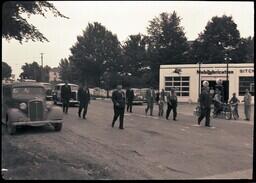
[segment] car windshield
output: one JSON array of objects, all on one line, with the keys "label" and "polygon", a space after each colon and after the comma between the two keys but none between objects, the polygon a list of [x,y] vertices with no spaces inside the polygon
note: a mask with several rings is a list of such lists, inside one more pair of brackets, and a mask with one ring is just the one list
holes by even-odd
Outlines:
[{"label": "car windshield", "polygon": [[30,97],[28,98],[39,97],[44,97],[45,93],[44,88],[40,87],[16,87],[12,89],[12,93],[13,97],[18,97],[18,98],[22,97],[26,98]]}]

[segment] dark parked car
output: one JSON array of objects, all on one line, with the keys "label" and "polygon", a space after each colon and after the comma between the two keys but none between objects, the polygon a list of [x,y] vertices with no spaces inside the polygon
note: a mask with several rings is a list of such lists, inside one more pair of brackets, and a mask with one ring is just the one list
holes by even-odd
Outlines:
[{"label": "dark parked car", "polygon": [[16,127],[25,125],[36,126],[48,125],[49,124],[53,126],[56,131],[61,131],[63,119],[62,115],[63,115],[60,107],[53,105],[53,101],[46,101],[46,90],[43,84],[38,83],[34,82],[21,82],[18,83],[3,85],[2,90],[3,94],[2,107],[2,121],[7,127],[9,134],[14,134],[16,131]]},{"label": "dark parked car", "polygon": [[[79,105],[78,96],[77,97],[79,86],[75,84],[68,83],[69,87],[70,85],[71,91],[71,97],[69,102],[71,106]],[[61,88],[66,84],[64,83],[61,83],[57,84],[54,88],[53,95],[53,99],[54,103],[58,105],[62,105],[61,96]]]}]

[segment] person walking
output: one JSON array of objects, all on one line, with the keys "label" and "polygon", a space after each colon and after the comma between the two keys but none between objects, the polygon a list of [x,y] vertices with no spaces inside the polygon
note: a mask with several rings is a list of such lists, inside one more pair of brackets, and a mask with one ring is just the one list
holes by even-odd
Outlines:
[{"label": "person walking", "polygon": [[116,121],[118,118],[119,116],[119,121],[120,121],[119,125],[119,129],[124,129],[123,126],[124,115],[125,107],[125,94],[122,90],[122,85],[118,85],[116,90],[112,93],[112,101],[114,105],[114,115],[112,123],[112,126],[113,128]]},{"label": "person walking", "polygon": [[211,106],[211,102],[212,100],[209,92],[209,88],[208,87],[204,87],[203,86],[202,91],[199,97],[200,109],[201,112],[199,117],[198,120],[198,124],[199,126],[203,118],[205,118],[205,125],[206,127],[210,127],[210,116]]},{"label": "person walking", "polygon": [[167,121],[169,119],[169,115],[171,111],[172,109],[173,111],[173,120],[176,121],[177,119],[176,120],[177,114],[177,104],[178,102],[176,94],[174,90],[174,89],[171,90],[171,94],[172,95],[168,94],[167,99],[167,106],[166,117]]},{"label": "person walking", "polygon": [[67,115],[69,106],[69,101],[71,97],[71,89],[67,82],[66,81],[64,86],[62,86],[61,91],[61,97],[63,108],[63,113],[66,113]]},{"label": "person walking", "polygon": [[246,89],[245,92],[244,99],[241,101],[244,102],[244,108],[245,118],[244,120],[250,121],[251,109],[251,94],[250,94],[248,89]]},{"label": "person walking", "polygon": [[86,119],[86,117],[88,105],[90,102],[90,93],[88,88],[86,87],[88,86],[80,86],[78,92],[79,107],[78,114],[79,118],[81,117],[81,113],[83,109],[83,119]]},{"label": "person walking", "polygon": [[145,112],[146,116],[148,111],[150,108],[150,116],[153,116],[153,112],[154,102],[156,97],[155,96],[155,90],[154,92],[153,87],[151,87],[146,91],[146,95],[147,107],[145,110]]},{"label": "person walking", "polygon": [[126,91],[126,95],[127,105],[127,112],[130,111],[128,112],[132,113],[132,105],[134,98],[134,91],[130,88],[129,87]]},{"label": "person walking", "polygon": [[238,108],[238,103],[241,101],[236,97],[236,93],[233,93],[233,95],[231,99],[230,98],[229,102],[233,107],[234,105],[234,110],[238,117],[239,119]]},{"label": "person walking", "polygon": [[165,98],[165,92],[163,88],[159,95],[159,114],[157,115],[162,116],[163,116],[164,112],[164,108]]}]

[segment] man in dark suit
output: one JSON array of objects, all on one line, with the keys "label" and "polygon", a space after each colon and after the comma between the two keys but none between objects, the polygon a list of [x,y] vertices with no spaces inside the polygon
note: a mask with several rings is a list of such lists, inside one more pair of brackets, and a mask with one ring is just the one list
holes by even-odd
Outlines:
[{"label": "man in dark suit", "polygon": [[119,116],[120,123],[119,126],[119,129],[124,129],[123,126],[124,115],[125,107],[125,94],[122,90],[122,85],[118,85],[116,90],[112,93],[112,101],[114,105],[114,115],[112,123],[112,127],[114,127],[115,122]]},{"label": "man in dark suit", "polygon": [[71,89],[67,82],[66,81],[64,86],[62,86],[61,91],[61,98],[63,106],[63,112],[67,114],[68,113],[69,101],[71,97]]},{"label": "man in dark suit", "polygon": [[134,97],[134,91],[131,89],[129,87],[126,91],[126,95],[127,105],[127,113],[128,111],[132,113],[132,105]]},{"label": "man in dark suit", "polygon": [[83,109],[83,119],[86,119],[86,117],[88,105],[90,102],[90,96],[89,89],[85,86],[80,86],[79,90],[78,91],[79,108],[78,114],[80,118],[81,117],[81,113]]},{"label": "man in dark suit", "polygon": [[153,111],[154,103],[156,97],[155,92],[153,89],[153,87],[151,87],[146,91],[146,95],[147,107],[145,110],[146,116],[148,111],[150,108],[150,113],[151,117],[153,115]]},{"label": "man in dark suit", "polygon": [[201,113],[198,119],[198,124],[199,126],[201,122],[204,117],[206,118],[205,121],[205,126],[210,127],[210,117],[211,105],[212,99],[209,92],[209,87],[203,87],[202,92],[199,97],[200,107],[200,109]]},{"label": "man in dark suit", "polygon": [[171,112],[172,109],[173,111],[173,120],[176,121],[177,113],[177,103],[178,103],[176,94],[174,89],[171,90],[171,94],[172,95],[168,94],[167,99],[167,104],[166,119],[168,120],[170,112]]}]

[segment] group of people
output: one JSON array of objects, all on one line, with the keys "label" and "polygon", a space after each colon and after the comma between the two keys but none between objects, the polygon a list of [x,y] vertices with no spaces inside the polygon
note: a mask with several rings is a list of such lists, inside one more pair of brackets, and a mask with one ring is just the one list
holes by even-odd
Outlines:
[{"label": "group of people", "polygon": [[[162,89],[163,90],[159,93],[155,93],[154,89],[151,86],[146,92],[146,100],[147,106],[145,109],[145,115],[147,115],[149,110],[150,112],[150,116],[153,116],[154,103],[158,103],[159,109],[158,115],[163,117],[164,111],[164,106],[166,101],[167,105],[166,118],[168,121],[170,113],[173,109],[173,120],[178,120],[176,119],[177,115],[177,106],[178,102],[175,90],[171,90],[171,95],[168,91],[167,93],[167,97],[165,100],[166,92]],[[125,94],[122,90],[122,85],[118,85],[116,90],[112,93],[112,101],[114,105],[114,115],[112,123],[112,127],[114,127],[115,123],[119,116],[119,122],[120,120],[119,127],[121,129],[123,129],[123,122],[124,118],[125,106],[127,103],[127,109],[126,107],[127,112],[131,112],[132,114],[132,105],[134,98],[134,92],[132,89],[128,88]]]},{"label": "group of people", "polygon": [[[80,85],[78,90],[78,94],[77,95],[79,103],[78,115],[81,119],[81,114],[83,110],[83,119],[86,119],[86,117],[88,105],[90,102],[90,93],[88,87],[85,85]],[[66,81],[65,84],[61,89],[61,97],[63,109],[63,113],[68,113],[69,103],[71,96],[71,88]]]},{"label": "group of people", "polygon": [[[203,118],[205,118],[205,126],[210,127],[210,119],[211,105],[213,102],[214,106],[214,115],[217,115],[222,111],[224,102],[221,94],[221,90],[217,89],[216,88],[215,95],[213,95],[208,86],[204,86],[202,89],[202,91],[199,98],[200,110],[200,115],[198,119],[198,124],[199,126]],[[248,89],[246,89],[245,92],[244,99],[241,101],[244,102],[244,110],[245,118],[244,120],[250,121],[251,111],[251,94],[250,94]],[[233,105],[234,106],[234,110],[239,117],[238,109],[238,105],[240,102],[240,100],[236,97],[236,93],[233,93],[233,95],[231,99],[229,100],[229,104]]]},{"label": "group of people", "polygon": [[[172,88],[170,92],[166,92],[163,88],[160,92],[156,92],[151,86],[146,92],[146,100],[147,106],[145,109],[145,115],[147,115],[149,110],[151,116],[153,116],[153,111],[155,102],[158,106],[158,116],[163,117],[164,115],[164,107],[166,103],[167,105],[166,115],[165,117],[168,121],[171,111],[173,111],[173,120],[177,121],[177,109],[178,101],[176,93]],[[132,113],[132,106],[134,98],[134,92],[132,89],[128,88],[125,93],[122,89],[122,85],[118,85],[116,90],[112,94],[112,99],[114,111],[114,114],[112,122],[112,127],[114,127],[116,121],[119,117],[119,128],[124,130],[123,123],[124,119],[125,107],[127,105],[126,111]],[[199,97],[200,111],[200,115],[198,118],[198,126],[205,117],[205,126],[210,127],[210,117],[211,107],[212,101],[214,104],[214,113],[218,114],[221,110],[223,102],[220,90],[216,89],[215,95],[213,95],[208,86],[204,86],[201,93]],[[86,120],[87,109],[90,102],[90,93],[88,87],[84,85],[80,85],[78,92],[78,99],[79,103],[78,116],[81,117],[82,110],[83,112],[82,118]],[[61,88],[61,97],[63,105],[63,112],[67,114],[68,112],[69,102],[71,95],[71,90],[67,83]],[[244,104],[245,120],[250,120],[251,102],[251,96],[248,89],[247,89],[243,100]],[[235,105],[235,110],[238,115],[238,103],[240,102],[235,93],[233,93],[233,97],[229,100],[230,104]]]}]

